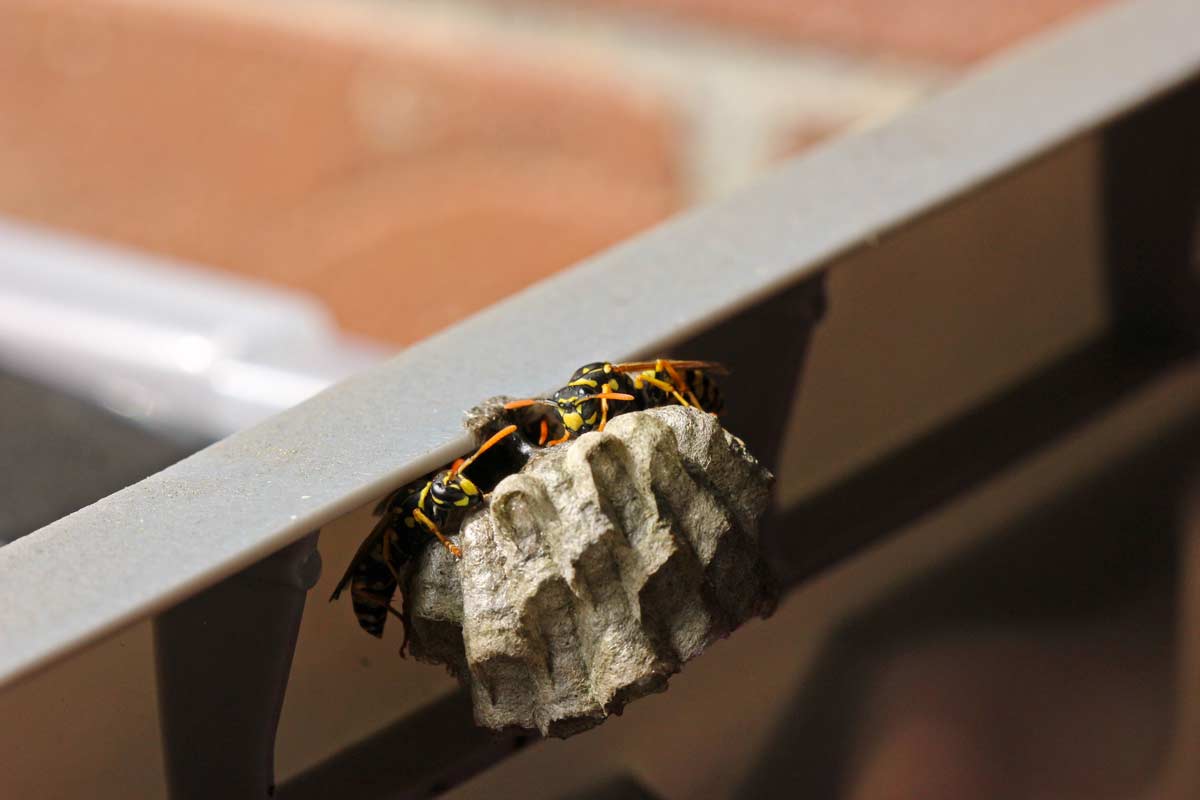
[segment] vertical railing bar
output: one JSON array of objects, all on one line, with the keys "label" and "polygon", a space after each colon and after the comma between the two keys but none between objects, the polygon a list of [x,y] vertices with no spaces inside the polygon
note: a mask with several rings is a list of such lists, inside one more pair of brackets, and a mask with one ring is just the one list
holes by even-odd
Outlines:
[{"label": "vertical railing bar", "polygon": [[1101,136],[1102,207],[1108,298],[1117,329],[1130,348],[1139,353],[1165,345],[1200,347],[1200,146],[1200,78],[1183,88],[1120,119],[1106,129]]},{"label": "vertical railing bar", "polygon": [[317,582],[321,566],[315,533],[161,614],[154,622],[160,712],[168,787],[172,800],[220,797],[232,800],[257,800],[273,794],[275,737],[307,593]]},{"label": "vertical railing bar", "polygon": [[1160,789],[1163,800],[1188,800],[1200,796],[1200,703],[1200,463],[1195,463],[1190,488],[1180,505],[1180,534],[1178,543],[1180,564],[1179,610],[1177,628],[1174,696],[1176,700],[1171,749],[1166,760]]}]

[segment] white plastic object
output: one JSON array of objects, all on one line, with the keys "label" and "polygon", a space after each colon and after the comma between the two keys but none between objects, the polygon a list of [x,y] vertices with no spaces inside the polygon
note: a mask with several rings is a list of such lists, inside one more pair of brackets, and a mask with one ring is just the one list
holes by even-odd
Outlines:
[{"label": "white plastic object", "polygon": [[218,439],[305,400],[327,386],[385,357],[386,349],[340,336],[328,312],[316,301],[298,293],[113,246],[107,246],[0,220],[0,366],[96,401],[143,424],[188,436]]}]

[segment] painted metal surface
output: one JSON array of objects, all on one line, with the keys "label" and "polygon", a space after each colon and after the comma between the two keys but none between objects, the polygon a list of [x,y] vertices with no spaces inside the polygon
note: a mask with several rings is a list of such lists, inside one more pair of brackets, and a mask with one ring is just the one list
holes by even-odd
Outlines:
[{"label": "painted metal surface", "polygon": [[[886,128],[834,142],[724,202],[688,213],[530,289],[291,409],[0,550],[0,686],[137,619],[156,613],[288,545],[322,524],[464,451],[468,444],[460,429],[461,411],[489,394],[526,394],[547,388],[582,361],[652,353],[693,336],[817,272],[826,261],[974,188],[1186,81],[1200,72],[1200,7],[1191,0],[1155,0],[1118,6],[995,62]],[[581,296],[612,310],[610,325],[581,328],[570,299]]]}]

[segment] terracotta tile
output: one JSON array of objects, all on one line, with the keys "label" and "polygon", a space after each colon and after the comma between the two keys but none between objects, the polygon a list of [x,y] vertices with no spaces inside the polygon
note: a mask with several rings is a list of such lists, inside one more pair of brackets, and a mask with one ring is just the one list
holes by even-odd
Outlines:
[{"label": "terracotta tile", "polygon": [[[503,52],[381,25],[378,31],[292,24],[288,7],[242,15],[226,4],[158,5],[130,0],[98,0],[87,5],[59,0],[13,0],[0,6],[0,212],[304,288],[326,295],[347,328],[401,343],[419,338],[462,315],[660,219],[678,206],[676,136],[670,111],[633,87],[528,53]],[[446,270],[460,277],[451,287]]]}]

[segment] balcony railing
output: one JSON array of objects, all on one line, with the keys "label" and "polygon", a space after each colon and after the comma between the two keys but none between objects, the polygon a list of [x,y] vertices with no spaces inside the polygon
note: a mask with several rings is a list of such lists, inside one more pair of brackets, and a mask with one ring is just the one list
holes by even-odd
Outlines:
[{"label": "balcony railing", "polygon": [[[88,647],[139,621],[154,617],[166,770],[173,797],[262,796],[273,783],[275,734],[308,590],[318,581],[317,531],[467,450],[461,412],[491,394],[532,395],[555,385],[581,362],[671,353],[722,360],[731,366],[727,422],[779,476],[777,511],[766,527],[781,572],[793,587],[989,492],[1007,492],[1020,475],[1037,486],[1011,502],[1028,511],[1168,436],[1194,432],[1200,400],[1196,242],[1200,194],[1200,6],[1189,0],[1154,0],[1114,7],[993,62],[884,128],[838,139],[723,202],[689,212],[533,287],[242,433],[0,549],[0,686],[13,695]],[[327,757],[291,769],[279,797],[410,797],[444,790],[530,742],[526,737],[494,737],[473,727],[466,697],[452,692],[356,741],[322,739]],[[1178,742],[1196,741],[1194,703],[1183,702]],[[323,587],[344,565],[327,561]],[[353,680],[330,669],[319,680]],[[1191,649],[1184,667],[1200,671]]]}]

